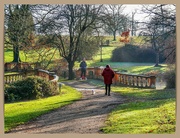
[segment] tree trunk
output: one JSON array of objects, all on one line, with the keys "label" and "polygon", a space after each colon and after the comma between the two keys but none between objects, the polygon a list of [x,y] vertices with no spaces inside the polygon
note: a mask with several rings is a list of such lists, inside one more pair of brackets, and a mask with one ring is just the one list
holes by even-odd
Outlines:
[{"label": "tree trunk", "polygon": [[13,46],[13,62],[19,63],[20,62],[21,62],[19,54],[19,48],[17,46]]},{"label": "tree trunk", "polygon": [[156,54],[156,62],[155,67],[159,66],[159,51],[157,51]]},{"label": "tree trunk", "polygon": [[68,79],[71,80],[73,80],[75,76],[73,75],[75,75],[73,71],[74,63],[73,61],[68,61],[68,65],[69,73]]},{"label": "tree trunk", "polygon": [[114,39],[112,40],[116,41],[116,31],[114,31],[113,34]]}]

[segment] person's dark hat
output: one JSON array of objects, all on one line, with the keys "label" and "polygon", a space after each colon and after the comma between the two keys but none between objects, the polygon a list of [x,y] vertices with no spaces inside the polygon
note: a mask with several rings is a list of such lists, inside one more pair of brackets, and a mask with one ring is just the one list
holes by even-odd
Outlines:
[{"label": "person's dark hat", "polygon": [[110,68],[110,65],[106,65],[106,68]]}]

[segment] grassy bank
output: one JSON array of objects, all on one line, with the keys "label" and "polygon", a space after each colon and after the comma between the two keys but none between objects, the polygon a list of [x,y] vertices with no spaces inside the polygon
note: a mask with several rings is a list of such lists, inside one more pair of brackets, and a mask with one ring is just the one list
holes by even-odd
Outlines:
[{"label": "grassy bank", "polygon": [[28,121],[33,119],[41,115],[53,110],[71,103],[74,101],[79,99],[80,97],[81,99],[81,93],[78,92],[74,89],[68,86],[64,86],[63,85],[61,94],[57,96],[54,96],[42,99],[29,101],[23,102],[19,102],[15,103],[5,104],[5,110],[4,114],[5,122],[5,132],[9,131],[12,128],[18,125],[23,124]]},{"label": "grassy bank", "polygon": [[[105,123],[105,126],[101,129],[104,133],[109,134],[144,134],[148,133],[155,134],[170,134],[175,133],[176,129],[176,90],[174,89],[165,89],[161,90],[149,89],[144,89],[128,87],[112,86],[112,91],[118,93],[127,100],[124,104],[121,104],[110,113]],[[94,85],[100,86],[104,88],[104,84],[103,81],[97,80],[88,80],[86,81]]]},{"label": "grassy bank", "polygon": [[[22,62],[27,62],[31,63],[34,62],[38,62],[40,60],[44,60],[42,61],[48,62],[50,58],[51,59],[52,58],[53,60],[60,59],[58,50],[54,48],[49,49],[43,48],[35,50],[28,50],[28,52],[23,52],[23,50],[20,50],[20,58]],[[11,49],[5,49],[4,52],[4,62],[12,62],[13,58],[13,50]]]},{"label": "grassy bank", "polygon": [[173,99],[169,99],[167,100],[148,101],[144,102],[135,102],[124,104],[120,106],[110,114],[108,120],[106,121],[106,125],[107,126],[102,129],[104,133],[121,134],[144,134],[148,133],[161,134],[166,133],[170,134],[171,133],[175,133],[175,126],[176,122],[175,117],[175,100]]},{"label": "grassy bank", "polygon": [[[167,90],[157,90],[143,89],[124,87],[117,87],[113,86],[112,91],[116,92],[128,99],[126,103],[120,105],[108,116],[108,120],[106,122],[106,126],[101,130],[105,133],[130,134],[155,133],[174,133],[175,131],[176,117],[175,119],[176,95],[175,90],[171,89]],[[7,132],[12,128],[20,124],[23,124],[28,121],[50,111],[71,103],[75,100],[79,99],[82,96],[77,91],[67,86],[63,86],[62,92],[60,95],[38,100],[23,102],[13,103],[9,104],[5,104],[5,131]],[[113,50],[118,46],[122,46],[116,42],[112,42],[109,46],[104,47],[102,52],[103,62],[100,62],[100,52],[90,60],[87,61],[88,67],[101,66],[105,66],[106,64],[110,64],[112,68],[120,71],[125,70],[129,73],[141,74],[152,71],[164,72],[168,68],[165,64],[163,67],[153,67],[154,63],[141,64],[139,63],[130,63],[110,62],[111,55]],[[21,57],[22,61],[32,62],[38,60],[32,57],[37,57],[37,53],[29,54],[27,60],[26,59],[24,54],[20,52]],[[12,55],[12,51],[5,51],[5,62],[9,62],[13,59]],[[88,80],[89,83],[100,86],[104,87],[103,81],[93,80]],[[59,58],[58,51],[53,59]],[[75,67],[79,68],[79,62],[76,62]]]},{"label": "grassy bank", "polygon": [[[117,41],[119,40],[113,41],[112,42],[113,37],[111,36],[112,37],[108,36],[110,37],[105,38],[111,40],[110,42],[110,46],[103,46],[102,49],[102,56],[103,62],[99,61],[101,60],[101,55],[100,48],[98,54],[94,56],[92,60],[87,60],[87,63],[88,67],[103,66],[107,66],[105,65],[110,64],[112,68],[121,71],[121,70],[125,70],[129,73],[137,73],[138,75],[138,72],[142,74],[153,70],[154,71],[164,72],[166,70],[167,66],[164,63],[162,67],[154,67],[155,63],[141,63],[123,62],[112,62],[110,61],[112,54],[112,52],[115,48],[123,46],[124,45],[120,43]],[[22,50],[21,52],[20,50],[20,57],[23,62],[35,62],[39,61],[37,52],[44,51],[48,50],[43,48],[42,49],[35,52],[35,50],[33,53],[33,50],[29,52],[25,57],[25,55]],[[7,62],[11,62],[13,58],[13,53],[11,49],[7,50],[5,50],[4,55],[4,61]],[[57,65],[57,63],[53,63],[52,61],[60,58],[59,55],[58,51],[57,49],[48,68],[49,69],[53,69],[55,65],[56,67]],[[47,52],[50,53],[46,60],[44,60],[44,64],[48,62],[48,57],[49,59],[52,57],[52,53],[56,50],[52,48],[52,49]],[[80,62],[76,61],[75,64],[74,69],[79,67]],[[118,43],[120,44],[119,45],[115,45],[114,43]]]},{"label": "grassy bank", "polygon": [[[157,72],[161,73],[166,71],[168,67],[167,64],[161,64],[160,63],[161,67],[154,67],[155,63],[141,63],[125,62],[111,62],[110,59],[112,55],[112,51],[117,47],[111,46],[107,47],[103,47],[103,52],[102,56],[103,62],[100,62],[101,56],[100,54],[99,54],[93,57],[93,60],[89,60],[87,61],[88,67],[103,66],[105,67],[108,63],[114,70],[121,71],[126,71],[127,73],[140,74],[141,74],[153,71],[153,72]],[[79,67],[79,63],[76,63],[76,67],[78,68]]]},{"label": "grassy bank", "polygon": [[175,114],[176,108],[176,92],[174,89],[160,90],[138,89],[139,88],[118,87],[114,87],[113,86],[112,91],[119,93],[128,99],[126,103],[124,104],[119,105],[109,116],[106,122],[106,126],[101,130],[105,133],[122,134],[141,134],[152,133],[154,134],[175,133],[176,117],[175,118],[176,112]]}]

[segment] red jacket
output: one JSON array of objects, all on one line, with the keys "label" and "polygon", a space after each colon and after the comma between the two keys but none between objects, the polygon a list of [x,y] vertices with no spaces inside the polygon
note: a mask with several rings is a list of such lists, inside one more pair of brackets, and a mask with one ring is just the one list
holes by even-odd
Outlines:
[{"label": "red jacket", "polygon": [[115,74],[113,70],[111,68],[107,68],[107,67],[103,70],[102,75],[104,78],[104,83],[107,84],[112,84],[112,80]]}]

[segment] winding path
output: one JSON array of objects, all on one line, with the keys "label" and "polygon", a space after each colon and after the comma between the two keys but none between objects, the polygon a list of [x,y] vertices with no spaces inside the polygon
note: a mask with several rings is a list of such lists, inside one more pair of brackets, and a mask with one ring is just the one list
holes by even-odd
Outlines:
[{"label": "winding path", "polygon": [[[67,85],[71,86],[75,88],[79,91],[82,92],[83,97],[79,100],[74,102],[71,104],[58,109],[47,114],[43,115],[39,117],[33,121],[23,125],[21,125],[12,130],[10,133],[40,134],[42,133],[53,134],[72,133],[87,134],[94,133],[92,134],[102,133],[101,130],[108,115],[116,106],[124,102],[126,100],[119,95],[120,94],[115,93],[111,93],[111,96],[105,96],[105,94],[104,89],[98,87],[91,84],[89,84],[84,81],[73,81],[71,82],[64,82],[66,86]],[[96,92],[94,96],[92,93],[92,89]]]}]

